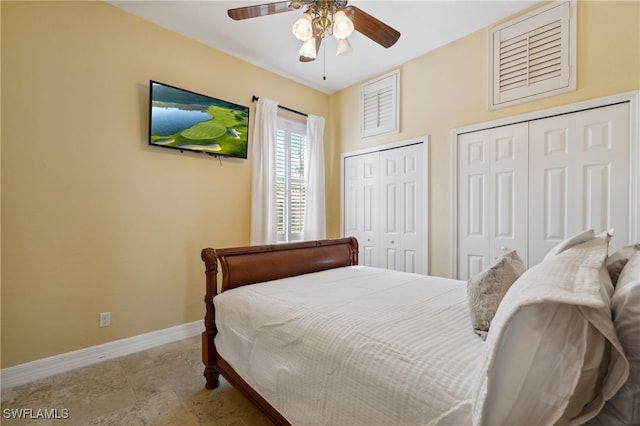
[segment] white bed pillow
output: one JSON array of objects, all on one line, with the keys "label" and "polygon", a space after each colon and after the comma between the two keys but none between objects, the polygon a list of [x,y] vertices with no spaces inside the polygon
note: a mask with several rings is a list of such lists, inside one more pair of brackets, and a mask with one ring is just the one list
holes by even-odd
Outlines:
[{"label": "white bed pillow", "polygon": [[593,229],[589,229],[580,232],[570,237],[559,243],[550,250],[545,256],[543,260],[547,260],[574,246],[585,242],[595,238],[595,233]]},{"label": "white bed pillow", "polygon": [[634,255],[627,262],[619,276],[618,283],[611,301],[615,328],[620,341],[630,366],[629,378],[622,388],[617,392],[613,398],[607,401],[602,411],[597,418],[598,424],[609,425],[613,424],[640,425],[640,251],[636,251]]},{"label": "white bed pillow", "polygon": [[[500,303],[486,340],[486,347],[479,364],[479,375],[473,394],[473,425],[490,426],[500,424],[525,424],[529,426],[558,424],[571,425],[581,424],[593,417],[600,411],[606,400],[611,398],[627,379],[629,367],[614,330],[607,291],[600,281],[601,271],[607,252],[608,235],[604,234],[565,250],[526,271],[513,285]],[[594,382],[594,376],[602,383],[595,389],[577,389],[579,383]]]},{"label": "white bed pillow", "polygon": [[525,266],[515,250],[500,257],[495,263],[479,273],[470,278],[467,283],[467,297],[469,305],[472,325],[475,333],[485,340],[492,320],[502,299],[507,291],[512,285],[522,274],[525,270]]}]

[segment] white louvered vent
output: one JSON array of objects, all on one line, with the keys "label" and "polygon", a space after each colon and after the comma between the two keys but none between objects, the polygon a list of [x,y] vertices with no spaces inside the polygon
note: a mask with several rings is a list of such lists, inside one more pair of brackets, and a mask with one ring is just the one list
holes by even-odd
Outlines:
[{"label": "white louvered vent", "polygon": [[575,90],[576,86],[575,76],[576,40],[576,2],[572,1],[558,1],[490,30],[490,74],[491,78],[490,109],[495,109],[565,92]]},{"label": "white louvered vent", "polygon": [[395,71],[365,83],[360,86],[360,122],[361,138],[365,138],[387,134],[399,133],[399,69]]}]

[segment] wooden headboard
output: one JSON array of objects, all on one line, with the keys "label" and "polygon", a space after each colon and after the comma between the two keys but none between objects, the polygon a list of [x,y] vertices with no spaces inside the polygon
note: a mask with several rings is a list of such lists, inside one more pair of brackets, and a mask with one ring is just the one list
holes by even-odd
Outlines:
[{"label": "wooden headboard", "polygon": [[[217,388],[219,372],[226,373],[225,377],[235,382],[239,381],[225,364],[216,351],[214,339],[217,332],[213,299],[218,293],[218,262],[222,267],[222,275],[221,292],[245,285],[258,283],[330,269],[358,264],[358,242],[354,237],[347,238],[266,245],[220,249],[206,248],[202,250],[201,257],[205,264],[206,288],[205,302],[206,308],[205,321],[205,330],[202,334],[204,373],[207,380],[206,388]],[[253,399],[258,397],[247,395]]]},{"label": "wooden headboard", "polygon": [[202,252],[202,258],[206,266],[206,274],[217,273],[217,261],[222,267],[222,291],[246,285],[335,268],[345,266],[353,265],[358,263],[358,243],[354,237],[348,238],[280,244],[219,249],[205,248]]}]

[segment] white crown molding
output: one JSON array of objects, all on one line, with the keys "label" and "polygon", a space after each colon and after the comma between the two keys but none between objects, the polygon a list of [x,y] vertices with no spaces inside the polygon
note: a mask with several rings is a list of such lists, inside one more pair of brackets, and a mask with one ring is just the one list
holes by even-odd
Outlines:
[{"label": "white crown molding", "polygon": [[93,364],[141,351],[165,344],[195,336],[204,331],[204,324],[202,320],[184,324],[115,341],[70,352],[10,367],[0,370],[1,380],[1,389],[4,391],[10,388]]}]

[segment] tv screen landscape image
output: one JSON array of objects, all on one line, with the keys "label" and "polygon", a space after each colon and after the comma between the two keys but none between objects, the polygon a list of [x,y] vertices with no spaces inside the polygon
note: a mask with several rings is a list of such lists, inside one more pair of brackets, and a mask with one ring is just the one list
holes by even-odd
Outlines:
[{"label": "tv screen landscape image", "polygon": [[176,149],[230,157],[247,158],[249,115],[249,108],[151,80],[150,85],[150,129],[149,144],[164,147]]}]

